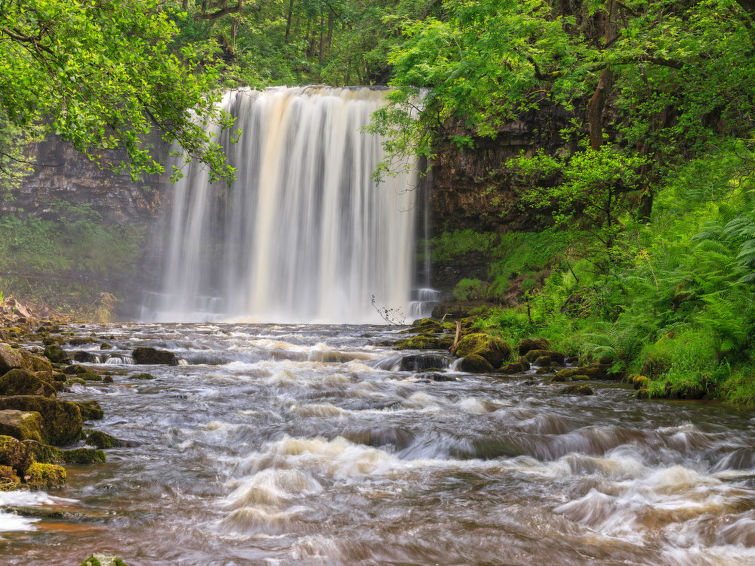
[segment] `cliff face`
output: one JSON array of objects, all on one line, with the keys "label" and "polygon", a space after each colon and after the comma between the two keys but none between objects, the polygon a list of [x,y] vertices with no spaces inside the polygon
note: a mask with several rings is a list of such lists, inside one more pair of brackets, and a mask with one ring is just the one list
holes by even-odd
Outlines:
[{"label": "cliff face", "polygon": [[106,223],[121,225],[146,225],[155,214],[160,202],[157,177],[148,178],[142,183],[134,183],[128,173],[117,174],[99,168],[76,151],[70,144],[61,142],[57,137],[51,136],[32,148],[31,152],[37,164],[32,172],[12,194],[0,199],[0,214],[19,212],[41,217],[54,218],[55,214],[54,203],[62,201],[75,205],[88,204],[101,215]]}]

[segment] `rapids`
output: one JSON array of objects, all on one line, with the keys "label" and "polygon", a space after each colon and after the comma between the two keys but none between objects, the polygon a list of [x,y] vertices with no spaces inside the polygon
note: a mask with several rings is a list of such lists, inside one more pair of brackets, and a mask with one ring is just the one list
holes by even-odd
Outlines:
[{"label": "rapids", "polygon": [[[121,324],[76,328],[76,333],[103,336],[115,347],[98,367],[123,370],[112,385],[75,386],[66,398],[96,398],[105,409],[105,419],[90,426],[138,445],[109,450],[107,465],[68,467],[69,486],[52,494],[0,494],[0,564],[76,564],[95,551],[115,552],[131,566],[279,564],[742,565],[755,563],[755,414],[709,404],[637,401],[632,390],[608,383],[594,383],[594,397],[562,396],[539,375],[505,378],[445,370],[426,374],[398,370],[403,354],[374,344],[396,337],[396,329],[378,326],[208,324]],[[178,366],[130,366],[128,353],[138,345],[170,349],[187,362]],[[6,505],[64,510],[63,518],[31,518],[8,514]],[[128,376],[146,370],[157,379],[136,382]]]}]

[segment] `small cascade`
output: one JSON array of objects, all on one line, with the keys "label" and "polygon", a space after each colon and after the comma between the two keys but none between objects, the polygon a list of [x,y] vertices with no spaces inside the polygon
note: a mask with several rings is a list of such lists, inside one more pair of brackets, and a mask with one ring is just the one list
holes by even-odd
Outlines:
[{"label": "small cascade", "polygon": [[433,309],[440,299],[440,291],[430,288],[413,289],[412,296],[409,306],[409,318],[413,320],[429,317],[432,313]]},{"label": "small cascade", "polygon": [[220,135],[229,162],[237,169],[237,179],[232,185],[210,184],[206,167],[190,163],[175,188],[161,237],[162,289],[146,298],[141,318],[160,321],[257,320],[281,322],[381,322],[375,306],[408,311],[412,281],[415,228],[416,172],[403,172],[377,185],[371,176],[383,157],[381,137],[360,132],[375,111],[385,103],[385,91],[376,89],[292,88],[278,87],[259,92],[243,89],[226,92],[221,107],[236,118],[236,126],[244,132],[237,144]]}]

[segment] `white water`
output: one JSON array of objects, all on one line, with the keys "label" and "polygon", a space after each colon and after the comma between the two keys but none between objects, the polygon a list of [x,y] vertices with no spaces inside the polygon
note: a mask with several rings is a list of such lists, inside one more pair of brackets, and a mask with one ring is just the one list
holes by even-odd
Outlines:
[{"label": "white water", "polygon": [[381,320],[370,299],[374,294],[376,306],[408,313],[413,269],[416,173],[405,173],[388,177],[378,187],[371,176],[383,156],[381,138],[360,132],[384,101],[385,91],[366,89],[276,88],[260,92],[242,89],[226,92],[221,106],[236,118],[236,126],[244,132],[236,145],[222,139],[229,162],[237,169],[237,179],[230,188],[222,184],[209,185],[207,168],[190,163],[176,187],[164,237],[162,290],[145,309],[144,317],[165,321],[240,319],[297,322],[377,322]]}]

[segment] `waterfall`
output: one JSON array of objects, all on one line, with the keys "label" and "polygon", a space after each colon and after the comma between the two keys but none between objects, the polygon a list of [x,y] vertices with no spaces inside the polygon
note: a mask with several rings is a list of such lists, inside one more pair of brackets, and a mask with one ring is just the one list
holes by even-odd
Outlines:
[{"label": "waterfall", "polygon": [[320,87],[292,88],[279,87],[260,92],[244,89],[226,92],[222,101],[223,109],[236,118],[236,126],[244,132],[236,144],[221,136],[229,163],[237,169],[236,181],[229,187],[223,183],[209,184],[207,168],[196,163],[188,164],[174,190],[165,221],[162,248],[162,288],[143,312],[146,318],[163,321],[239,320],[246,319],[272,322],[381,322],[375,306],[408,314],[412,278],[415,235],[415,171],[386,177],[378,186],[371,176],[383,156],[381,138],[361,132],[373,112],[384,104],[385,91],[365,88],[343,89]]}]

